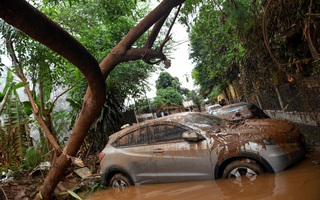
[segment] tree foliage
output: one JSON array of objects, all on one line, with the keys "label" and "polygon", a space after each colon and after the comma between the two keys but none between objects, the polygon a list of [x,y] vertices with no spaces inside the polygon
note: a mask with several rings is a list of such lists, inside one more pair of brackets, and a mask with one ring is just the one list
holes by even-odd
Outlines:
[{"label": "tree foliage", "polygon": [[181,94],[178,92],[172,87],[166,87],[168,88],[156,90],[157,91],[155,99],[155,103],[157,106],[158,107],[163,107],[178,106],[182,106],[182,102],[183,98]]},{"label": "tree foliage", "polygon": [[[317,17],[319,13],[319,2],[315,1],[298,1],[300,0],[288,1],[281,0],[273,1],[263,1],[241,0],[232,1],[218,0],[200,0],[198,1],[187,2],[188,6],[183,13],[187,13],[183,19],[188,24],[188,17],[196,17],[191,25],[190,37],[192,49],[190,56],[196,64],[192,74],[196,84],[200,85],[200,93],[205,97],[211,96],[213,89],[218,87],[222,90],[232,81],[240,78],[243,84],[243,89],[248,96],[253,92],[271,89],[275,86],[294,80],[298,82],[304,77],[314,76],[319,74],[319,30],[319,18]],[[196,11],[197,15],[190,13]]]},{"label": "tree foliage", "polygon": [[[100,62],[110,51],[128,32],[135,24],[138,19],[145,14],[148,9],[146,6],[141,6],[143,1],[99,1],[88,1],[72,2],[72,5],[66,4],[58,5],[54,2],[49,4],[48,8],[43,8],[44,11],[49,14],[50,18],[60,22],[64,28],[70,31]],[[116,112],[120,112],[124,106],[123,104],[126,98],[131,97],[141,96],[144,92],[147,78],[152,72],[156,70],[155,66],[148,65],[142,62],[131,62],[127,63],[122,63],[114,70],[110,74],[106,83],[108,89],[107,93],[113,93],[114,101],[118,101],[117,108],[115,104],[105,105],[111,108]],[[74,73],[71,73],[73,82],[79,82],[70,91],[68,101],[72,104],[73,110],[70,115],[74,122],[81,107],[81,103],[87,86],[83,77],[77,69]],[[118,117],[113,120],[109,118],[112,121],[103,122],[109,124],[117,124]],[[140,46],[142,42],[139,40],[134,43]],[[114,130],[113,128],[108,131],[110,135]],[[69,13],[77,13],[70,16]],[[102,115],[106,111],[101,111]],[[72,128],[74,123],[70,123]],[[146,38],[142,36],[141,40]],[[110,98],[109,94],[106,98]],[[116,93],[111,91],[117,91]]]},{"label": "tree foliage", "polygon": [[156,81],[156,89],[158,90],[163,89],[167,89],[165,88],[171,87],[175,89],[178,93],[182,94],[187,95],[188,91],[189,90],[180,86],[182,85],[178,77],[172,77],[171,74],[165,71],[162,71],[159,76],[157,80]]},{"label": "tree foliage", "polygon": [[173,87],[174,82],[175,78],[171,76],[171,74],[167,72],[163,71],[164,72],[161,72],[157,80],[156,81],[156,88],[157,90],[162,89],[164,89],[168,87]]},{"label": "tree foliage", "polygon": [[[59,141],[65,141],[68,131],[71,130],[78,116],[87,87],[86,81],[80,71],[71,64],[66,61],[63,57],[53,52],[45,46],[33,40],[17,29],[8,25],[1,19],[1,32],[6,41],[11,41],[14,46],[14,52],[20,65],[29,81],[34,99],[39,107],[42,107],[41,112],[45,112],[54,107],[53,100],[64,92],[68,90],[67,102],[73,107],[67,111],[56,109],[52,113],[52,123],[55,127],[52,131]],[[127,33],[135,24],[138,18],[144,15],[147,10],[147,5],[137,7],[139,3],[144,1],[89,1],[71,1],[67,3],[63,1],[46,1],[42,2],[38,1],[34,2],[35,5],[52,19],[60,24],[82,43],[100,62],[110,51]],[[113,102],[118,102],[115,108],[115,104],[105,105],[119,116],[123,108],[125,99],[129,96],[137,96],[142,95],[143,91],[141,88],[145,88],[147,78],[157,67],[149,65],[142,62],[132,62],[130,63],[123,63],[110,74],[107,81],[109,92],[112,91],[113,95],[107,95],[107,99],[114,98]],[[112,121],[102,122],[108,124],[115,124],[119,123],[119,117],[114,118],[108,117],[107,119]],[[104,134],[106,139],[115,129],[110,127],[108,134]],[[107,112],[102,110],[100,117],[104,119],[102,114]],[[11,54],[3,48],[3,53]],[[135,44],[142,44],[139,40]]]},{"label": "tree foliage", "polygon": [[156,96],[153,103],[159,108],[174,106],[181,106],[183,98],[182,94],[183,88],[181,88],[181,84],[178,78],[176,77],[172,77],[170,73],[164,71],[162,72],[161,72],[157,80],[156,81],[156,90],[157,88]]},{"label": "tree foliage", "polygon": [[17,90],[24,85],[13,80],[13,74],[9,71],[7,71],[6,85],[4,87],[3,91],[0,95],[1,99],[1,105],[3,105],[1,110],[1,114],[4,113],[4,115],[2,115],[3,123],[0,128],[0,142],[1,146],[0,150],[1,158],[1,168],[9,168],[14,169],[19,167],[22,163],[27,152],[26,151],[28,146],[32,145],[32,141],[30,135],[28,124],[30,120],[28,116],[25,111],[25,106],[20,100]]},{"label": "tree foliage", "polygon": [[[140,3],[145,1],[81,1],[79,2],[74,2],[70,5],[66,4],[57,5],[55,2],[42,9],[53,19],[60,22],[64,28],[70,31],[89,51],[100,62],[110,51],[129,31],[135,24],[139,17],[145,15],[147,8]],[[120,128],[121,118],[125,100],[129,97],[137,97],[143,95],[147,84],[146,80],[152,72],[156,70],[156,66],[149,65],[140,61],[136,62],[122,63],[111,72],[106,81],[107,91],[106,101],[99,117],[92,127],[90,134],[87,139],[87,144],[82,150],[102,149],[104,143],[108,140],[108,136],[116,131]],[[73,127],[82,105],[81,105],[87,86],[82,74],[77,69],[70,73],[72,82],[68,85],[73,87],[69,92],[67,100],[73,108],[66,116],[69,116],[71,120],[70,127]],[[143,36],[134,43],[137,45],[142,45],[142,41],[147,38]],[[96,144],[90,141],[100,140],[102,144]],[[77,13],[70,17],[69,13]],[[87,145],[92,144],[92,148]],[[75,85],[71,84],[78,83]]]},{"label": "tree foliage", "polygon": [[215,86],[226,87],[237,75],[239,71],[239,62],[244,52],[244,48],[238,40],[237,24],[235,24],[233,19],[248,19],[245,13],[247,7],[243,6],[238,6],[235,13],[230,10],[231,5],[227,1],[220,4],[214,4],[220,1],[208,1],[201,4],[199,8],[199,15],[195,20],[191,28],[190,38],[192,49],[190,55],[196,65],[192,73],[192,77],[194,78],[196,84],[200,85],[200,94],[207,98]]}]

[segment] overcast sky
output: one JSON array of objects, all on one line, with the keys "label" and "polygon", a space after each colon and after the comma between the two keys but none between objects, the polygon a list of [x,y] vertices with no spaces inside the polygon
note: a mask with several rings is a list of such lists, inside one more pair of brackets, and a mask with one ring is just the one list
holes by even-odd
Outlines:
[{"label": "overcast sky", "polygon": [[[190,90],[194,89],[193,81],[191,77],[191,72],[194,66],[189,58],[189,45],[188,35],[186,31],[185,27],[180,24],[175,24],[172,30],[172,37],[174,41],[178,44],[175,48],[170,55],[166,55],[171,58],[171,68],[164,70],[170,73],[173,77],[178,77],[181,83],[182,83],[182,87],[188,88]],[[155,82],[158,78],[160,72],[156,72],[149,80],[149,82],[152,89],[151,91],[147,92],[147,96],[150,97],[155,97],[156,95]],[[188,76],[188,78],[189,82],[186,81],[186,76]]]},{"label": "overcast sky", "polygon": [[[171,59],[171,68],[164,70],[170,73],[174,77],[178,77],[183,87],[187,88],[191,90],[195,88],[193,81],[191,77],[191,72],[194,66],[189,58],[189,42],[188,35],[186,31],[186,27],[176,22],[173,27],[172,32],[172,37],[174,41],[178,44],[175,48],[170,55],[166,55]],[[160,72],[158,72],[153,74],[153,75],[149,80],[149,86],[152,88],[151,91],[147,92],[147,96],[150,98],[156,96],[155,81],[158,79]],[[158,5],[160,3],[156,0],[151,0],[150,3],[151,3],[150,7],[152,8]],[[186,81],[186,74],[188,77],[189,82]]]}]

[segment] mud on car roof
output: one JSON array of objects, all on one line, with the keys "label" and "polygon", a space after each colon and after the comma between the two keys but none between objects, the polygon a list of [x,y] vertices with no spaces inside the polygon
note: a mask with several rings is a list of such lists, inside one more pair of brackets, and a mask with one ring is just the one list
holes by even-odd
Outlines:
[{"label": "mud on car roof", "polygon": [[220,118],[225,119],[229,121],[235,121],[243,119],[258,118],[260,119],[265,118],[269,118],[269,116],[268,115],[264,113],[264,111],[254,104],[252,103],[251,103],[242,102],[238,103],[227,105],[213,111],[211,114]]}]

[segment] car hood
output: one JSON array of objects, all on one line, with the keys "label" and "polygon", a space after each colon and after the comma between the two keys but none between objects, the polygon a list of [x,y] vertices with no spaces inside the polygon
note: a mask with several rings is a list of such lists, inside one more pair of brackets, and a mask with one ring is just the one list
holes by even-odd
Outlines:
[{"label": "car hood", "polygon": [[213,131],[207,132],[207,137],[211,138],[218,143],[229,146],[230,145],[238,147],[244,145],[249,142],[255,142],[263,145],[268,144],[277,144],[281,146],[285,145],[287,143],[292,143],[301,142],[301,135],[298,129],[291,123],[285,120],[274,119],[268,118],[263,119],[247,119],[247,120],[229,123],[217,130]]},{"label": "car hood", "polygon": [[258,130],[262,132],[267,133],[271,131],[274,133],[286,133],[290,131],[294,128],[294,125],[291,123],[285,120],[281,120],[277,119],[265,118],[267,119],[247,119],[244,123],[244,128],[252,128]]},{"label": "car hood", "polygon": [[229,135],[236,134],[243,134],[247,133],[254,134],[260,134],[264,135],[273,134],[287,133],[295,129],[294,125],[288,121],[284,120],[266,118],[264,119],[250,119],[242,120],[234,122],[230,122],[230,121],[222,125],[219,130],[214,132],[216,136],[217,135],[222,134],[222,135],[231,134]]}]

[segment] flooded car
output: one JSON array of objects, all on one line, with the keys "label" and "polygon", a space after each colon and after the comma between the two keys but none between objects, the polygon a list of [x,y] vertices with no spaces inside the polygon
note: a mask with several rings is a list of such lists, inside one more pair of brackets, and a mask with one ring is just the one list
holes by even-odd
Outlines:
[{"label": "flooded car", "polygon": [[222,108],[222,106],[218,104],[216,104],[209,106],[207,109],[207,113],[212,114],[213,111],[217,109]]},{"label": "flooded car", "polygon": [[129,127],[110,136],[108,143],[100,154],[100,171],[103,183],[108,186],[125,188],[130,185],[137,185],[151,183],[161,183],[205,180],[223,178],[229,178],[236,182],[240,182],[244,178],[254,181],[260,173],[276,173],[284,170],[304,157],[304,150],[301,144],[301,135],[298,129],[289,122],[271,119],[261,122],[257,119],[245,120],[240,123],[228,122],[209,114],[192,112],[185,112],[147,121]]},{"label": "flooded car", "polygon": [[269,118],[269,116],[262,110],[257,106],[252,103],[240,102],[241,103],[237,103],[228,105],[215,109],[211,112],[209,113],[220,118],[225,119],[229,121],[236,121],[244,119],[257,118],[261,118],[259,119],[265,118]]}]

